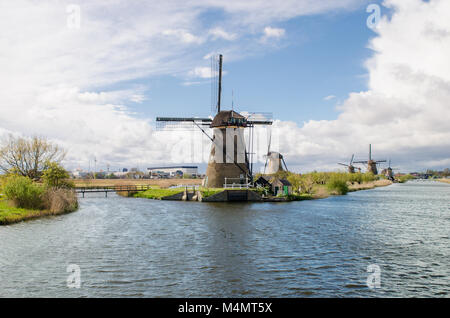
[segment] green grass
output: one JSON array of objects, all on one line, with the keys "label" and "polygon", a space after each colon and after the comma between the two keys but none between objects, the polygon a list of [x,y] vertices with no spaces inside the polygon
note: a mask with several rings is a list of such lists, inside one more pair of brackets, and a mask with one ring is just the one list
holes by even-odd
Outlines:
[{"label": "green grass", "polygon": [[0,199],[0,225],[4,225],[18,222],[46,215],[52,215],[49,211],[30,209],[18,208],[11,206],[6,200]]},{"label": "green grass", "polygon": [[133,196],[139,198],[156,199],[160,199],[164,197],[174,195],[184,191],[184,188],[168,189],[153,188],[146,191],[140,192],[135,193]]},{"label": "green grass", "polygon": [[335,193],[339,195],[343,195],[347,194],[349,190],[347,184],[347,182],[343,179],[339,179],[339,177],[331,177],[326,184],[326,186],[329,192],[331,193]]},{"label": "green grass", "polygon": [[225,190],[226,189],[220,188],[203,188],[199,190],[203,198],[205,198],[221,192]]},{"label": "green grass", "polygon": [[398,179],[397,179],[399,183],[404,183],[410,180],[415,179],[415,177],[409,174],[405,175],[400,176]]},{"label": "green grass", "polygon": [[313,195],[311,194],[293,194],[286,196],[288,200],[295,201],[310,200],[314,199]]}]

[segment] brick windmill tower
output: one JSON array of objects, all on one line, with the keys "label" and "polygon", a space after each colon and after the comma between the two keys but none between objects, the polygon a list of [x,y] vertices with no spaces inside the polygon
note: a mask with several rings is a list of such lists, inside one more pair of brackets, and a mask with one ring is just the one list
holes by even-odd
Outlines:
[{"label": "brick windmill tower", "polygon": [[372,159],[371,144],[369,146],[369,156],[368,161],[354,161],[354,163],[368,164],[367,165],[367,172],[371,172],[375,175],[379,174],[378,173],[377,164],[384,162],[386,162],[386,160],[374,160]]},{"label": "brick windmill tower", "polygon": [[[252,154],[253,129],[255,125],[271,125],[273,120],[254,120],[249,117],[246,117],[232,110],[221,110],[222,74],[223,56],[219,54],[218,61],[218,73],[218,84],[217,103],[214,107],[216,114],[213,119],[209,118],[179,118],[157,117],[156,120],[164,125],[182,122],[185,123],[191,123],[199,128],[212,142],[210,155],[206,172],[206,177],[204,181],[204,186],[216,188],[222,188],[228,183],[247,183],[252,181]],[[250,141],[248,146],[246,146],[244,135],[244,129],[250,129],[249,136]],[[212,129],[212,138],[205,130],[205,125]]]}]

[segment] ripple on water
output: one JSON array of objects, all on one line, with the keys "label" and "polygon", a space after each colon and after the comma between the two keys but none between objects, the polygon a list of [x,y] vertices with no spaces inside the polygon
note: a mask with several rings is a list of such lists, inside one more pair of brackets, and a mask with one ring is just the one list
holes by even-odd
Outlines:
[{"label": "ripple on water", "polygon": [[[144,200],[113,196],[107,199],[98,197],[81,199],[80,210],[72,214],[26,222],[0,228],[0,266],[0,296],[115,297],[172,297],[177,296],[206,297],[271,297],[448,297],[450,292],[449,245],[450,211],[449,207],[450,185],[412,182],[315,201],[294,202],[286,204],[208,204]],[[77,264],[81,267],[82,287],[78,290],[66,288],[67,264]],[[367,267],[372,264],[380,265],[381,272],[381,289],[372,290],[366,287]]]}]

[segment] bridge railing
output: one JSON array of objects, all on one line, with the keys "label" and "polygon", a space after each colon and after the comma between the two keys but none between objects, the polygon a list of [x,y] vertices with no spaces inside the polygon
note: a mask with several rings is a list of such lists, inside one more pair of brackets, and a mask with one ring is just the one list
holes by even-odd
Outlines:
[{"label": "bridge railing", "polygon": [[143,191],[151,189],[151,185],[115,185],[113,186],[93,186],[75,187],[76,192],[95,192],[93,191],[100,192],[109,191],[113,192],[113,191],[117,192],[128,191]]}]

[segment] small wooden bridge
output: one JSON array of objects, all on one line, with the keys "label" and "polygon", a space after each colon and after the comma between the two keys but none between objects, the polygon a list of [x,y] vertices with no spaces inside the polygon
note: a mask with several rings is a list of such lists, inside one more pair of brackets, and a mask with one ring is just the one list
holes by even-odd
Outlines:
[{"label": "small wooden bridge", "polygon": [[127,192],[128,194],[132,192],[137,192],[149,190],[152,187],[149,185],[118,185],[116,186],[97,186],[79,187],[75,187],[76,194],[77,193],[82,194],[83,199],[85,197],[85,193],[105,193],[105,197],[107,197],[108,192]]}]

